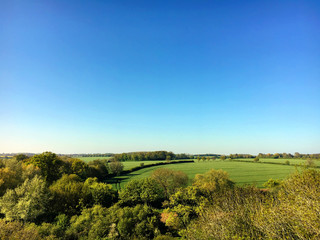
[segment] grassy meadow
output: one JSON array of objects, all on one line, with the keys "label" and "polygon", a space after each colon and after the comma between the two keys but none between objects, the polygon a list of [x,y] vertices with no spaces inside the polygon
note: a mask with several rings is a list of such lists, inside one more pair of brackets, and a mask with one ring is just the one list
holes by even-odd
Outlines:
[{"label": "grassy meadow", "polygon": [[130,169],[134,167],[141,166],[142,162],[144,165],[148,165],[162,162],[167,162],[164,160],[157,160],[155,161],[130,161],[122,162],[124,166],[124,170],[126,170]]},{"label": "grassy meadow", "polygon": [[[296,167],[292,165],[288,165],[266,164],[250,162],[237,162],[216,160],[214,161],[203,161],[191,163],[185,163],[170,165],[156,166],[139,170],[126,175],[121,176],[114,178],[121,180],[121,187],[125,186],[125,184],[131,180],[135,179],[139,179],[149,177],[153,171],[159,168],[168,168],[174,170],[180,170],[184,172],[188,175],[189,179],[193,179],[196,174],[202,174],[212,169],[221,169],[229,173],[230,178],[235,182],[240,185],[253,184],[258,187],[262,188],[264,183],[270,178],[277,179],[283,179],[296,170]],[[134,163],[137,163],[138,166],[140,162],[124,162],[124,165],[128,170],[129,166],[135,166]],[[147,166],[147,162],[151,163],[149,160],[143,163]]]},{"label": "grassy meadow", "polygon": [[[259,162],[264,163],[278,163],[285,164],[286,161],[289,161],[290,165],[303,165],[307,162],[306,161],[305,159],[294,159],[296,158],[288,159],[282,159],[265,158],[261,158],[260,157]],[[315,166],[320,166],[320,161],[318,160],[313,160]],[[254,159],[252,158],[248,159],[235,159],[237,160],[252,161],[252,163]]]},{"label": "grassy meadow", "polygon": [[94,160],[99,159],[109,159],[112,157],[77,157],[77,158],[82,160],[83,161],[87,163]]},{"label": "grassy meadow", "polygon": [[[180,170],[186,173],[191,181],[196,174],[202,174],[211,169],[221,169],[228,172],[233,181],[240,185],[253,184],[261,188],[266,181],[271,178],[276,179],[283,179],[296,170],[296,166],[303,166],[307,161],[303,159],[284,159],[260,158],[259,163],[254,163],[252,158],[249,159],[236,159],[236,161],[230,161],[226,160],[224,161],[218,160],[202,161],[198,162],[195,158],[194,163],[186,163],[171,165],[156,166],[135,171],[129,174],[113,178],[121,180],[121,187],[123,187],[131,180],[149,177],[153,171],[159,168],[168,168],[174,170]],[[122,162],[124,166],[124,171],[141,165],[142,164],[147,165],[166,161],[156,160],[158,161],[130,161]],[[80,157],[79,159],[88,162],[98,159],[110,159],[110,157]],[[278,163],[283,164],[287,161],[289,161],[290,165],[267,164],[270,163]],[[314,160],[315,166],[320,166],[320,161]]]}]

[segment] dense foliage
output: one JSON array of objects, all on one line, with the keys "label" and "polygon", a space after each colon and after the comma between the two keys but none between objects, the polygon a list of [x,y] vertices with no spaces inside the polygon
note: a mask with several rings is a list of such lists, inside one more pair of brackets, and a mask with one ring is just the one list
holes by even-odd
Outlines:
[{"label": "dense foliage", "polygon": [[0,239],[116,239],[154,239],[158,240],[183,239],[320,239],[320,174],[318,170],[306,167],[282,181],[270,179],[265,185],[267,189],[262,190],[252,186],[240,187],[230,180],[228,174],[221,170],[209,170],[204,174],[198,174],[191,182],[184,172],[160,168],[153,172],[150,177],[131,181],[120,192],[113,190],[111,186],[105,183],[109,176],[113,176],[111,163],[103,160],[97,160],[87,163],[78,159],[62,157],[48,152],[31,157],[17,156],[17,158],[7,159],[0,162]]},{"label": "dense foliage", "polygon": [[164,160],[183,159],[189,159],[189,158],[193,159],[193,157],[192,155],[182,154],[175,154],[171,152],[163,151],[155,151],[151,152],[138,152],[128,153],[116,154],[112,157],[116,160],[121,161],[136,161],[155,160]]}]

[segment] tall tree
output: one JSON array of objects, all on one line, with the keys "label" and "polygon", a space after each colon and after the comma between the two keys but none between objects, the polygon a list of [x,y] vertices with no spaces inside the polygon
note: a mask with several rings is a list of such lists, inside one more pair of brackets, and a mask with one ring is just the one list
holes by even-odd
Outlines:
[{"label": "tall tree", "polygon": [[41,174],[44,178],[44,179],[50,183],[60,178],[62,174],[61,169],[64,164],[64,163],[55,153],[49,152],[45,152],[43,153],[38,155],[34,155],[27,163],[39,167]]},{"label": "tall tree", "polygon": [[151,178],[152,178],[158,182],[163,189],[165,193],[166,197],[168,197],[172,194],[179,188],[187,186],[188,182],[188,177],[184,172],[180,171],[175,171],[170,169],[164,168],[160,168],[156,170],[151,174]]}]

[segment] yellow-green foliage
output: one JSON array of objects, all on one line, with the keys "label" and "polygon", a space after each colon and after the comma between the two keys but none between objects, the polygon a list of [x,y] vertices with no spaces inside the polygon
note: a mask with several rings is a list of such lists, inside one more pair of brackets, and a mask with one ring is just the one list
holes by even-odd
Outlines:
[{"label": "yellow-green foliage", "polygon": [[193,184],[193,186],[195,186],[205,192],[209,194],[215,192],[223,191],[223,190],[227,189],[232,188],[234,184],[229,178],[229,177],[228,173],[222,170],[217,170],[211,169],[211,170],[204,174],[197,174],[194,179]]},{"label": "yellow-green foliage", "polygon": [[189,225],[186,231],[182,232],[185,238],[194,240],[199,239],[259,239],[263,236],[253,223],[254,219],[251,217],[253,212],[259,211],[261,202],[265,197],[263,193],[258,189],[253,187],[241,188],[239,187],[223,193],[216,199],[215,203],[209,206],[202,211],[199,218]]},{"label": "yellow-green foliage", "polygon": [[320,172],[313,169],[311,170],[306,170],[300,173],[298,172],[283,182],[275,200],[271,199],[262,207],[261,212],[257,212],[254,216],[256,220],[256,226],[268,236],[273,239],[279,239],[283,238],[290,239],[320,239],[320,233]]},{"label": "yellow-green foliage", "polygon": [[34,221],[38,217],[46,212],[46,207],[49,200],[49,193],[44,180],[40,176],[36,176],[32,179],[26,179],[22,185],[14,189],[7,190],[4,196],[0,198],[0,205],[1,213],[5,214],[5,219],[9,221],[15,220]]},{"label": "yellow-green foliage", "polygon": [[4,220],[0,220],[0,239],[3,240],[41,240],[45,238],[40,237],[40,236],[36,228],[31,225],[30,226],[24,225],[20,222],[19,221],[7,222]]},{"label": "yellow-green foliage", "polygon": [[105,183],[98,182],[96,178],[89,178],[84,182],[82,182],[80,177],[75,174],[71,174],[69,175],[65,175],[50,186],[50,190],[54,198],[54,203],[52,207],[57,212],[63,213],[71,215],[75,214],[85,207],[91,207],[95,204],[100,204],[107,207],[117,200],[117,193],[113,190],[111,186]]},{"label": "yellow-green foliage", "polygon": [[289,178],[281,183],[280,189],[276,192],[264,192],[258,189],[252,187],[240,188],[236,188],[232,191],[227,192],[220,196],[219,200],[202,212],[201,216],[191,224],[188,227],[183,236],[188,239],[307,239],[320,239],[320,171],[314,170],[305,170],[301,173],[297,172]]},{"label": "yellow-green foliage", "polygon": [[11,189],[15,187],[19,184],[20,180],[16,173],[8,168],[7,167],[5,168],[0,168],[0,196],[1,196],[5,193],[7,189]]}]

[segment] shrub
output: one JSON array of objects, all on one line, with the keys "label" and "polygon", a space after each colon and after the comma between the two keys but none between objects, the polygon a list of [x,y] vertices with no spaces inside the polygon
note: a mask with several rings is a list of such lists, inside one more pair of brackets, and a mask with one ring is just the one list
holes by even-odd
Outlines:
[{"label": "shrub", "polygon": [[272,189],[270,188],[274,188],[280,185],[281,184],[281,180],[275,180],[271,178],[267,181],[267,182],[263,184],[264,187]]},{"label": "shrub", "polygon": [[309,169],[299,173],[298,171],[282,183],[278,192],[275,197],[271,199],[263,205],[261,211],[254,212],[255,226],[265,233],[267,239],[318,239],[320,235],[320,194],[319,190],[320,182],[320,172],[313,169]]}]

